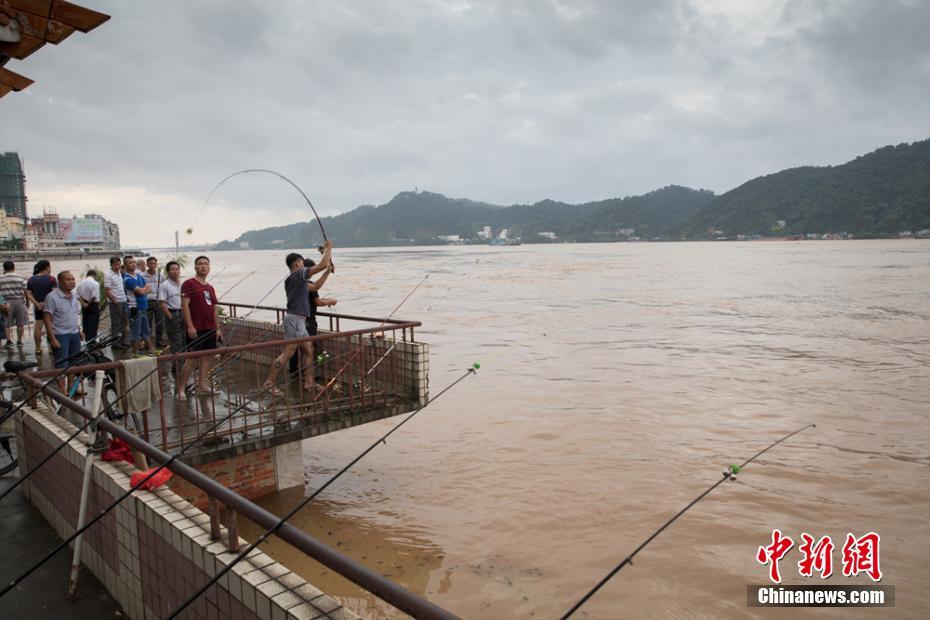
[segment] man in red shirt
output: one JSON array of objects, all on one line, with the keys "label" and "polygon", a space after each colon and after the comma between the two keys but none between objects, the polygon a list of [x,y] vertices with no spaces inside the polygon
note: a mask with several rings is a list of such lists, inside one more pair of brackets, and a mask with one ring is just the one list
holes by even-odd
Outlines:
[{"label": "man in red shirt", "polygon": [[[219,326],[216,290],[206,281],[210,270],[210,260],[205,256],[198,256],[195,260],[195,276],[185,281],[181,287],[181,308],[187,335],[187,351],[205,351],[217,349],[217,341],[222,341],[222,333]],[[201,357],[186,360],[177,384],[177,399],[186,400],[185,386],[196,365],[200,367],[195,392],[209,394],[211,390],[208,379],[210,362],[213,356],[205,355]]]}]

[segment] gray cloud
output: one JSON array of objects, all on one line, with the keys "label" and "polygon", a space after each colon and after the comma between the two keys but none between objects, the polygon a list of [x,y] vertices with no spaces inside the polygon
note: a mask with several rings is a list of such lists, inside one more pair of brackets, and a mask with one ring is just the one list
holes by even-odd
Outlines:
[{"label": "gray cloud", "polygon": [[[89,35],[77,35],[12,67],[38,80],[31,88],[0,100],[4,124],[0,148],[20,151],[26,159],[33,210],[51,202],[63,213],[100,210],[118,220],[132,244],[168,244],[172,230],[190,225],[213,184],[234,170],[253,166],[281,170],[308,190],[321,212],[331,215],[365,203],[379,203],[412,186],[498,203],[529,202],[548,197],[576,202],[644,192],[672,183],[725,191],[754,176],[797,165],[838,163],[881,145],[927,138],[930,125],[924,110],[930,89],[930,48],[922,31],[930,19],[927,3],[799,0],[537,1],[443,1],[315,3],[212,2],[87,2],[114,18]],[[309,218],[298,197],[270,179],[236,179],[208,206],[195,240],[231,238],[243,230]],[[164,223],[131,217],[152,208]]]}]

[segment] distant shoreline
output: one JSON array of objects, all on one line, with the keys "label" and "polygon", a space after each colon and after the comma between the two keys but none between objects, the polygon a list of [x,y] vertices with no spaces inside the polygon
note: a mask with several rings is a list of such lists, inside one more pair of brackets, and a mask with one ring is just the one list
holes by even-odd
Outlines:
[{"label": "distant shoreline", "polygon": [[[606,241],[569,241],[525,242],[520,245],[490,245],[486,243],[412,243],[408,242],[385,245],[346,245],[336,246],[340,249],[356,249],[425,248],[448,247],[477,247],[510,248],[547,246],[556,245],[632,244],[689,243],[754,243],[799,242],[807,243],[818,242],[851,242],[874,241],[927,241],[927,238],[909,237],[868,237],[848,239],[795,239],[787,237],[764,237],[759,239],[682,240],[678,239]],[[272,248],[215,248],[205,249],[201,247],[193,251],[222,252],[285,251],[304,250],[308,247],[285,245]],[[182,247],[182,253],[187,249]]]}]

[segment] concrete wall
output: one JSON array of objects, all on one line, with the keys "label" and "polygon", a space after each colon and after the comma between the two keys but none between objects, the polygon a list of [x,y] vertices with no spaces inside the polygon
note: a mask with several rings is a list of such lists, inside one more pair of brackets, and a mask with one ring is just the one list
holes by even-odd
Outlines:
[{"label": "concrete wall", "polygon": [[[244,497],[250,499],[254,499],[270,493],[304,483],[302,445],[300,440],[289,444],[250,451],[201,464],[193,465],[196,469]],[[169,483],[170,488],[181,497],[202,510],[206,510],[207,497],[199,488],[179,477],[174,476]]]},{"label": "concrete wall", "polygon": [[[165,487],[154,492],[140,491],[126,499],[85,533],[82,564],[96,575],[132,619],[163,618],[236,556],[226,551],[225,543],[211,541],[208,516],[170,490]],[[257,550],[240,563],[185,612],[184,618],[222,618],[276,620],[323,619],[341,620],[358,618],[282,565]],[[23,485],[25,494],[63,538],[73,533],[76,524],[86,444],[75,440],[50,460]],[[40,403],[34,409],[24,408],[17,416],[17,438],[21,470],[27,471],[76,430],[67,422],[51,413]],[[134,470],[128,463],[108,463],[94,461],[88,514],[95,515],[130,488],[129,477]],[[62,574],[62,588],[68,578]]]}]

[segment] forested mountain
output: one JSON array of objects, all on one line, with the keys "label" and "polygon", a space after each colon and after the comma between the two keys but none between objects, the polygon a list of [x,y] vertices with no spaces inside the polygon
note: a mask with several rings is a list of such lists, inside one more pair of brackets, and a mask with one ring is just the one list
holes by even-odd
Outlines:
[{"label": "forested mountain", "polygon": [[[322,219],[327,232],[341,247],[437,242],[440,236],[457,235],[463,239],[475,239],[480,229],[489,225],[495,233],[507,227],[511,238],[521,237],[524,243],[548,241],[537,233],[553,233],[559,241],[603,241],[629,238],[696,239],[741,235],[778,236],[847,232],[859,237],[890,236],[930,228],[930,140],[884,147],[839,166],[794,168],[752,180],[718,197],[711,191],[671,186],[642,195],[574,205],[548,200],[532,204],[500,206],[426,192],[402,192],[382,206],[361,206],[347,213]],[[322,241],[319,226],[313,221],[247,232],[234,241],[219,244],[219,249],[236,249],[246,242],[250,248],[307,248]]]},{"label": "forested mountain", "polygon": [[[672,228],[696,213],[715,196],[712,192],[672,186],[643,195],[575,205],[548,200],[530,205],[500,206],[447,197],[441,194],[426,192],[402,192],[382,206],[363,206],[338,216],[322,218],[328,235],[343,247],[411,243],[435,243],[439,235],[458,235],[464,239],[474,238],[484,226],[490,226],[495,233],[504,228],[509,228],[511,238],[520,237],[526,242],[546,241],[536,233],[551,232],[564,241],[614,240],[628,236],[634,229],[637,235],[666,236]],[[244,241],[251,248],[306,248],[321,242],[320,227],[313,221],[247,232],[234,241],[221,243],[218,249],[235,249]]]},{"label": "forested mountain", "polygon": [[[747,235],[777,236],[809,233],[844,232],[853,233],[858,237],[894,236],[901,231],[914,231],[930,228],[930,140],[884,147],[839,166],[795,168],[752,180],[718,197],[698,214],[674,231],[675,236],[699,238],[714,234],[714,229],[720,230],[724,236]],[[778,220],[784,220],[785,228],[777,227]]]}]

